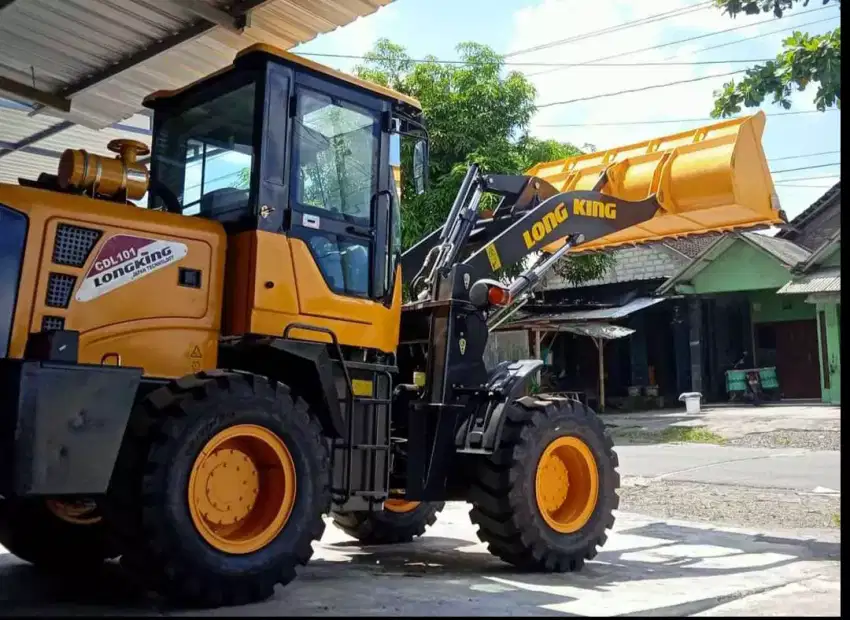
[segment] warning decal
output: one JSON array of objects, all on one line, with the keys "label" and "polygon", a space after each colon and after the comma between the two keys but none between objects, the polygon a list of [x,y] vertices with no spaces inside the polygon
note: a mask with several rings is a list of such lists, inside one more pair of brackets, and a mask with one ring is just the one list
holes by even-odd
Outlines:
[{"label": "warning decal", "polygon": [[93,265],[89,270],[75,296],[76,301],[83,302],[90,301],[182,259],[187,255],[188,249],[184,243],[125,235],[115,235],[107,240],[98,254]]}]

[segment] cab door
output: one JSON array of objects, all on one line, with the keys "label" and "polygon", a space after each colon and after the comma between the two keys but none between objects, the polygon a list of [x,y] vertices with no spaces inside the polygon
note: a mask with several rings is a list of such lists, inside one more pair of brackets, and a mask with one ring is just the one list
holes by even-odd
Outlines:
[{"label": "cab door", "polygon": [[301,314],[372,324],[381,320],[389,295],[387,230],[390,217],[389,140],[390,107],[387,102],[354,89],[332,84],[313,75],[297,74],[291,108],[290,224],[288,233]]}]

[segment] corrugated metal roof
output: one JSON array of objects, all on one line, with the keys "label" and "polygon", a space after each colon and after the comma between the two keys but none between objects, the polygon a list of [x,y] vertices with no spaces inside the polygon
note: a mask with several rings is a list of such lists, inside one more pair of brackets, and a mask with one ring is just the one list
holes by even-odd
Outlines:
[{"label": "corrugated metal roof", "polygon": [[778,259],[790,268],[808,259],[812,253],[791,241],[781,238],[773,237],[763,234],[752,232],[742,232],[741,236],[752,242]]},{"label": "corrugated metal roof", "polygon": [[568,332],[595,338],[600,338],[608,340],[621,338],[633,334],[636,330],[622,326],[602,323],[587,323],[585,324],[561,324],[556,326],[554,330]]},{"label": "corrugated metal roof", "polygon": [[623,305],[614,307],[556,313],[540,314],[528,314],[511,325],[522,326],[536,324],[551,324],[575,322],[603,321],[624,318],[638,311],[666,300],[662,297],[647,298],[637,298]]},{"label": "corrugated metal roof", "polygon": [[18,177],[31,178],[36,178],[40,172],[56,173],[58,161],[54,158],[42,156],[23,152],[17,152],[0,159],[0,182],[18,184]]},{"label": "corrugated metal roof", "polygon": [[[62,93],[134,54],[141,52],[180,34],[185,41],[71,96],[71,113],[45,112],[99,130],[140,111],[143,97],[156,90],[178,88],[229,64],[236,52],[259,41],[287,50],[371,13],[393,0],[268,0],[261,2],[236,3],[256,7],[250,14],[250,24],[241,35],[216,26],[198,17],[173,0],[18,0],[4,7],[0,21],[0,76],[53,93]],[[222,9],[234,4],[233,0],[204,0],[207,4]]]},{"label": "corrugated metal roof", "polygon": [[830,293],[835,292],[840,293],[841,289],[840,280],[840,268],[826,268],[793,279],[778,290],[778,294],[798,294],[821,293]]},{"label": "corrugated metal roof", "polygon": [[11,153],[2,153],[4,149],[14,148],[17,143],[31,135],[48,129],[58,123],[57,119],[42,115],[29,117],[27,107],[0,100],[0,183],[17,183],[19,177],[36,179],[41,172],[56,174],[59,154],[67,148],[82,149],[92,153],[114,157],[105,147],[114,138],[130,138],[150,145],[150,118],[141,114],[99,131],[80,126],[71,126],[51,136],[46,137]]}]

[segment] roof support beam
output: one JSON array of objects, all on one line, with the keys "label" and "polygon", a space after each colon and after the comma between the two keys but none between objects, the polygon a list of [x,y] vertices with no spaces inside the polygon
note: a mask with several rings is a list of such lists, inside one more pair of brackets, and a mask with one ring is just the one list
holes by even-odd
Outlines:
[{"label": "roof support beam", "polygon": [[62,121],[30,135],[7,148],[0,148],[0,158],[18,151],[23,150],[39,141],[55,135],[74,126],[74,123],[67,121]]},{"label": "roof support beam", "polygon": [[[65,100],[142,63],[183,43],[204,35],[219,24],[211,20],[206,16],[202,16],[197,23],[173,35],[139,50],[63,89],[53,97],[60,97],[54,103]],[[235,3],[232,9],[228,13],[209,7],[211,11],[216,11],[216,16],[228,15],[232,24],[244,20],[247,27],[249,12],[271,0],[242,0]],[[27,98],[37,102],[29,116],[35,115],[46,107],[57,107],[50,103],[31,97]],[[70,108],[70,102],[68,108],[61,111],[68,112]],[[191,3],[199,5],[203,2]]]},{"label": "roof support beam", "polygon": [[0,76],[0,91],[8,93],[13,96],[36,102],[42,107],[51,107],[66,113],[70,111],[71,107],[71,100],[64,96],[49,93],[5,77]]},{"label": "roof support beam", "polygon": [[242,34],[245,28],[250,25],[250,16],[247,12],[240,15],[234,15],[226,11],[218,9],[200,0],[175,0],[176,3],[200,17],[206,20],[236,34]]}]

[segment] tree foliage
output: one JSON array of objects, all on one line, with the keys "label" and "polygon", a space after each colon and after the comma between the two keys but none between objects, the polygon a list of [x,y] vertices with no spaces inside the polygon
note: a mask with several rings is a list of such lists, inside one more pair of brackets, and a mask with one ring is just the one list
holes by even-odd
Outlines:
[{"label": "tree foliage", "polygon": [[[726,117],[740,112],[742,107],[758,107],[771,95],[774,102],[786,109],[791,107],[790,97],[795,90],[803,91],[811,84],[817,87],[814,100],[818,110],[823,111],[834,106],[840,109],[841,79],[841,51],[840,27],[821,35],[811,35],[796,30],[782,42],[782,50],[773,61],[753,66],[739,82],[731,81],[725,84],[720,91],[715,92],[715,104],[712,113],[713,118]],[[777,18],[798,5],[807,6],[810,0],[714,0],[717,7],[733,18],[739,14],[757,14],[761,12],[772,12]],[[823,5],[834,1],[840,6],[840,0],[822,0]]]},{"label": "tree foliage", "polygon": [[[422,195],[416,195],[411,182],[409,148],[403,145],[402,242],[405,249],[444,223],[469,164],[475,162],[486,172],[510,174],[522,173],[537,162],[561,159],[582,153],[574,145],[553,140],[542,140],[528,135],[528,126],[536,108],[534,104],[536,93],[534,86],[519,72],[505,72],[503,59],[487,46],[469,42],[457,46],[460,64],[438,63],[434,57],[426,57],[423,62],[413,62],[404,47],[382,38],[354,70],[358,76],[414,97],[422,103],[430,139],[430,189]],[[613,259],[608,255],[567,256],[554,269],[575,284],[598,277],[610,267]],[[482,208],[492,207],[492,202],[482,201]]]}]

